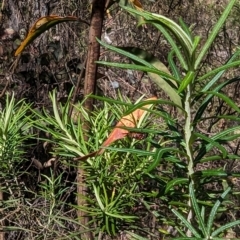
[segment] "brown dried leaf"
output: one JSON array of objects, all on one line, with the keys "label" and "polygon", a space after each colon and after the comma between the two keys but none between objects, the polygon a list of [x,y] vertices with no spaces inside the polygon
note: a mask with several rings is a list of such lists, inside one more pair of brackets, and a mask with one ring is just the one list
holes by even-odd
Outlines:
[{"label": "brown dried leaf", "polygon": [[24,48],[37,38],[38,36],[53,26],[60,23],[68,21],[77,21],[78,19],[78,18],[73,16],[61,17],[56,15],[52,15],[50,16],[46,16],[41,18],[37,20],[30,30],[27,36],[16,51],[15,54],[15,56],[19,55],[24,49]]},{"label": "brown dried leaf", "polygon": [[[80,160],[82,161],[87,159],[87,158],[96,156],[102,154],[105,150],[104,148],[107,147],[117,140],[123,139],[125,137],[129,134],[129,130],[123,128],[123,127],[134,128],[135,128],[137,123],[144,114],[145,112],[146,114],[146,109],[147,109],[151,108],[153,104],[149,104],[144,106],[144,109],[136,109],[135,111],[128,115],[121,118],[121,119],[116,125],[105,142],[102,145],[103,148],[97,151],[89,154],[83,157],[77,158],[74,160]],[[156,100],[157,98],[155,97],[153,97],[146,100],[147,101],[152,100]]]}]

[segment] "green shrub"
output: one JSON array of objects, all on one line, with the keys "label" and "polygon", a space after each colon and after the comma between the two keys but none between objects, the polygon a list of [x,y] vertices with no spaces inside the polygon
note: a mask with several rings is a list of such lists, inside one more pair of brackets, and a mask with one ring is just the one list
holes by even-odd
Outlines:
[{"label": "green shrub", "polygon": [[[229,177],[240,177],[238,172],[229,172],[223,167],[213,167],[209,169],[199,168],[206,163],[212,166],[218,161],[232,161],[239,160],[238,154],[231,153],[227,146],[228,142],[236,140],[240,136],[237,132],[239,126],[232,126],[234,122],[239,122],[239,108],[223,91],[225,87],[240,80],[238,76],[221,82],[222,75],[231,68],[238,67],[240,63],[239,58],[240,52],[239,48],[225,64],[207,72],[199,71],[201,64],[234,5],[236,1],[231,1],[225,9],[220,18],[212,30],[206,42],[199,48],[200,36],[194,36],[182,20],[179,25],[168,18],[157,14],[125,8],[129,12],[142,16],[145,20],[145,24],[151,24],[159,30],[166,38],[172,49],[168,56],[169,69],[151,54],[141,49],[132,47],[115,47],[100,41],[102,45],[108,49],[118,53],[131,59],[134,64],[129,64],[105,62],[97,62],[103,65],[146,72],[152,81],[167,94],[170,100],[156,100],[155,105],[162,110],[154,113],[165,122],[167,129],[156,129],[154,133],[163,136],[164,144],[155,143],[149,152],[149,156],[152,156],[152,161],[147,170],[143,169],[142,176],[147,175],[161,186],[158,196],[172,211],[181,222],[180,225],[172,215],[171,220],[165,216],[162,220],[177,228],[182,238],[203,239],[224,238],[223,233],[228,229],[238,225],[240,221],[231,222],[219,227],[214,224],[220,210],[219,207],[220,203],[228,203],[227,194],[233,193]],[[221,100],[234,114],[223,114],[218,111],[209,112],[207,108]],[[227,122],[227,129],[216,130],[211,132],[212,126],[209,120],[219,121],[223,120]],[[166,111],[166,104],[170,110],[174,105],[178,110],[177,117]],[[219,182],[221,190],[225,192],[220,196],[220,192],[208,187]],[[209,124],[209,132],[200,131],[202,124]],[[224,206],[220,211],[226,211],[228,207]],[[144,204],[149,207],[149,202]]]}]

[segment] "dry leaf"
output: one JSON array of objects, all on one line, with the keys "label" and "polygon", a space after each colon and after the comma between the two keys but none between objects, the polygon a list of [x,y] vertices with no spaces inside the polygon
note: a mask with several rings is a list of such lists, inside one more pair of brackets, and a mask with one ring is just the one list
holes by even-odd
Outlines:
[{"label": "dry leaf", "polygon": [[[129,134],[129,130],[123,128],[123,127],[132,128],[136,128],[137,124],[137,123],[144,115],[147,111],[145,110],[151,108],[153,104],[148,104],[143,107],[143,109],[136,109],[135,111],[128,115],[121,118],[121,119],[116,125],[105,142],[102,145],[102,147],[104,147],[97,151],[89,154],[83,157],[77,158],[74,159],[76,160],[80,160],[82,161],[87,159],[87,158],[96,156],[102,154],[105,150],[104,148],[107,147],[117,140],[123,139],[125,137]],[[156,96],[151,98],[150,98],[145,101],[153,100],[157,100]]]},{"label": "dry leaf", "polygon": [[60,23],[68,21],[77,21],[78,19],[78,18],[73,16],[61,17],[56,15],[52,15],[50,16],[46,16],[41,18],[37,20],[30,30],[27,36],[16,51],[15,54],[15,56],[19,55],[24,49],[24,48],[37,38],[38,36],[53,26]]},{"label": "dry leaf", "polygon": [[141,5],[140,1],[136,0],[129,0],[135,7],[135,8],[139,10],[143,10],[142,3]]}]

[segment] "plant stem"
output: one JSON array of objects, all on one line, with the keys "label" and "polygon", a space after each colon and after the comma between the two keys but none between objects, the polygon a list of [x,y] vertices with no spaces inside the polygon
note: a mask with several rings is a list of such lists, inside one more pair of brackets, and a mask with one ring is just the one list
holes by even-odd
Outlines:
[{"label": "plant stem", "polygon": [[192,135],[191,114],[191,108],[190,104],[191,100],[191,85],[190,83],[187,87],[187,91],[185,101],[184,108],[185,106],[186,116],[185,125],[184,129],[185,135],[185,142],[186,146],[185,146],[188,159],[188,175],[190,176],[194,173],[193,166],[193,161],[192,148],[191,139]]},{"label": "plant stem", "polygon": [[[192,134],[191,115],[191,108],[190,104],[191,100],[191,85],[190,83],[187,87],[187,91],[184,105],[186,113],[186,117],[184,129],[185,137],[185,142],[186,146],[185,147],[187,155],[188,161],[188,173],[190,181],[194,184],[192,181],[191,175],[194,173],[193,164],[192,145],[191,140]],[[189,207],[188,220],[190,223],[193,216],[191,200],[190,197],[188,203]],[[192,234],[190,230],[188,230],[186,234],[187,234],[188,237],[191,237]]]}]

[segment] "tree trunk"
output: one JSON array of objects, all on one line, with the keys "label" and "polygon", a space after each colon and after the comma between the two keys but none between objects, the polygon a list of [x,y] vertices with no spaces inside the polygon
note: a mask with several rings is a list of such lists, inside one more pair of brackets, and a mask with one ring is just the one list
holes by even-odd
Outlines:
[{"label": "tree trunk", "polygon": [[[5,239],[5,235],[3,227],[4,225],[4,220],[1,219],[1,215],[2,217],[4,216],[2,212],[3,212],[3,209],[0,208],[0,240],[4,240]],[[4,201],[3,200],[3,193],[1,187],[1,183],[0,186],[0,202]]]},{"label": "tree trunk", "polygon": [[[100,51],[100,46],[96,39],[97,38],[101,38],[105,4],[105,0],[95,0],[92,4],[92,13],[89,34],[89,41],[88,54],[86,68],[84,88],[84,95],[86,96],[90,94],[95,94],[96,86],[97,64],[94,62],[99,59]],[[85,181],[85,175],[84,170],[81,165],[81,162],[79,162],[78,171],[78,206],[86,206],[87,204],[86,198],[83,196],[86,196],[88,190]],[[80,209],[78,212],[78,216],[82,225],[87,226],[89,225],[89,217],[83,212]],[[85,107],[90,115],[93,108],[93,98],[88,98],[85,102]],[[88,234],[85,234],[86,239],[93,239],[93,234],[89,232]],[[84,131],[88,133],[89,126],[85,121],[84,127]],[[88,140],[86,135],[85,140],[86,141]]]}]

